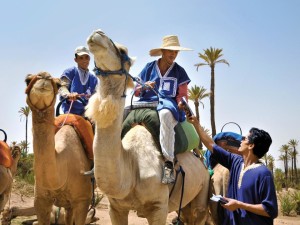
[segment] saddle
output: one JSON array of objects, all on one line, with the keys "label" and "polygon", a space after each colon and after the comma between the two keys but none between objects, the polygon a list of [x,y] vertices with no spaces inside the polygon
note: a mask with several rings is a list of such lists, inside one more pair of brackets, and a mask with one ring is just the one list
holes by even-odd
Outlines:
[{"label": "saddle", "polygon": [[[123,138],[129,130],[137,124],[142,125],[151,133],[158,148],[161,149],[159,138],[160,123],[158,113],[156,109],[150,108],[140,108],[131,110],[124,120],[122,129],[121,138]],[[196,131],[194,127],[190,122],[184,121],[185,122],[180,122],[176,125],[174,129],[175,133],[175,137],[174,152],[175,155],[198,147],[199,143],[199,138]]]},{"label": "saddle", "polygon": [[63,124],[66,125],[70,125],[74,128],[78,135],[85,150],[86,154],[89,159],[93,160],[93,143],[94,135],[92,126],[90,122],[81,116],[73,114],[63,114],[58,116],[57,116],[54,123],[56,127],[56,132],[61,128]]},{"label": "saddle", "polygon": [[10,168],[12,166],[13,160],[10,149],[6,142],[2,141],[0,141],[0,165],[2,165],[7,168]]}]

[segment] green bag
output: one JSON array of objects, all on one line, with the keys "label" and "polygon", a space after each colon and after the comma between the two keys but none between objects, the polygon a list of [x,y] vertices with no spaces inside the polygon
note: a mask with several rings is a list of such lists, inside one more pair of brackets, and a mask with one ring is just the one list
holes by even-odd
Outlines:
[{"label": "green bag", "polygon": [[[158,148],[161,150],[160,142],[159,141],[159,137],[160,123],[158,113],[155,109],[145,108],[138,109],[131,110],[128,115],[123,122],[123,127],[121,135],[122,139],[128,131],[136,124],[141,124],[145,126],[147,130],[151,133]],[[199,143],[199,138],[197,133],[193,125],[186,121],[184,121],[177,124],[174,129],[175,133],[175,155],[198,147]]]}]

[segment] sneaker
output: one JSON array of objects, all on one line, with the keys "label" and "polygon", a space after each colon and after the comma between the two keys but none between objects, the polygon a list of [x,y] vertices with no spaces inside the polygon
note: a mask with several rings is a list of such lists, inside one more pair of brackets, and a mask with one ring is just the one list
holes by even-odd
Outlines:
[{"label": "sneaker", "polygon": [[173,163],[172,163],[168,161],[166,161],[163,170],[163,174],[162,183],[165,184],[170,184],[175,182],[174,172],[173,169]]}]

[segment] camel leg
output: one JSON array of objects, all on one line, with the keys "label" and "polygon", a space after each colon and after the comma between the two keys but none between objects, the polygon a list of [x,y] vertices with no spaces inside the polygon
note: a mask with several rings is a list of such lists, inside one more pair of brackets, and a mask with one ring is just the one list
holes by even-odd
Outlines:
[{"label": "camel leg", "polygon": [[208,185],[204,185],[196,197],[186,206],[182,209],[182,213],[184,220],[185,224],[190,225],[204,225],[207,219],[208,213],[208,208],[209,188],[209,181],[210,177],[207,173],[207,182],[204,182],[204,184],[208,184]]},{"label": "camel leg", "polygon": [[128,225],[128,217],[129,211],[127,210],[122,211],[118,210],[117,210],[111,205],[110,204],[109,210],[110,220],[111,218],[112,225]]},{"label": "camel leg", "polygon": [[156,207],[158,208],[154,210],[149,214],[147,216],[147,220],[149,224],[150,225],[159,225],[166,224],[167,217],[168,213],[168,209],[167,206],[165,207]]},{"label": "camel leg", "polygon": [[73,212],[72,208],[65,208],[65,210],[64,221],[66,225],[73,225],[74,220],[73,216]]},{"label": "camel leg", "polygon": [[36,210],[36,212],[38,223],[40,225],[50,225],[50,217],[52,209],[52,202],[51,202],[48,200],[41,198],[35,198],[34,202],[34,206]]},{"label": "camel leg", "polygon": [[[86,200],[88,201],[81,201],[75,204],[74,203],[73,212],[73,216],[75,224],[76,225],[85,225],[86,217],[87,219],[88,209],[90,204],[90,200]],[[73,225],[73,223],[69,224],[72,225]]]}]

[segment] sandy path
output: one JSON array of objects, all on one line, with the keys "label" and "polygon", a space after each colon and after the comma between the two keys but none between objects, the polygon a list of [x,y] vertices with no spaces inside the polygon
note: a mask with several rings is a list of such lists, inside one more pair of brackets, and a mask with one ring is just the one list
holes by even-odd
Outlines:
[{"label": "sandy path", "polygon": [[[111,224],[108,212],[108,203],[109,205],[107,198],[104,197],[99,204],[96,209],[97,209],[96,216],[100,219],[95,223],[93,224],[97,225],[111,225]],[[24,197],[26,196],[21,197],[20,195],[13,193],[12,193],[10,201],[10,202],[6,205],[11,207],[15,206],[22,207],[29,207],[33,205],[33,197]],[[275,219],[274,225],[299,225],[300,223],[300,216],[296,217],[287,217],[279,216],[279,217]],[[137,217],[136,213],[132,211],[131,211],[129,215],[129,224],[132,225],[144,225],[148,224],[146,219]],[[15,219],[13,219],[11,224],[14,225],[20,225],[22,221],[35,218],[37,217],[20,217]],[[170,224],[171,220],[176,216],[175,212],[168,214],[167,224]]]}]

